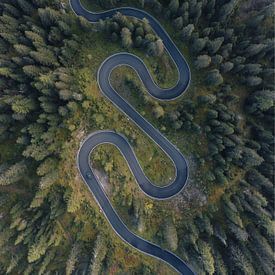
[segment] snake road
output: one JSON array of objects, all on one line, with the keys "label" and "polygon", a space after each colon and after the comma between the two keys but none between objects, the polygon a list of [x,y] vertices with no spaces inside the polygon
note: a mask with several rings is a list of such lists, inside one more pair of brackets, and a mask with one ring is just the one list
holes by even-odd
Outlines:
[{"label": "snake road", "polygon": [[189,86],[191,75],[189,67],[183,56],[164,29],[156,19],[149,14],[139,9],[124,7],[97,13],[90,12],[84,8],[79,0],[70,0],[70,4],[72,9],[76,15],[84,17],[91,23],[95,23],[102,19],[110,18],[118,12],[126,16],[134,17],[138,19],[146,18],[149,22],[152,28],[162,41],[167,51],[177,67],[178,73],[178,81],[174,88],[162,89],[156,85],[143,61],[135,55],[123,52],[111,56],[103,62],[98,71],[97,79],[101,92],[121,111],[126,115],[145,133],[171,158],[176,170],[176,174],[172,183],[164,187],[159,187],[153,184],[145,175],[128,140],[122,135],[110,130],[94,132],[83,141],[77,155],[77,163],[81,176],[98,203],[107,219],[114,230],[120,238],[133,247],[144,253],[157,258],[167,263],[181,274],[194,274],[194,271],[182,260],[174,254],[136,235],[128,229],[112,206],[100,183],[94,174],[90,162],[90,155],[95,148],[101,144],[107,143],[115,145],[120,151],[126,160],[139,186],[144,193],[154,199],[168,199],[177,194],[183,189],[186,184],[188,176],[188,165],[186,160],[179,150],[143,117],[127,102],[114,90],[110,83],[110,75],[113,69],[119,66],[124,65],[132,67],[137,73],[150,95],[159,100],[171,100],[175,99],[184,93]]}]

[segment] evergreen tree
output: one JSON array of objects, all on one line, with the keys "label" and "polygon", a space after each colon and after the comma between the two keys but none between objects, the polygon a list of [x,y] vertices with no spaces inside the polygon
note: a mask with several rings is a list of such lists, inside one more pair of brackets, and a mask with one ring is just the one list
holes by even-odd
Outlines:
[{"label": "evergreen tree", "polygon": [[19,97],[17,98],[16,98],[12,104],[12,110],[16,113],[25,115],[32,111],[36,109],[36,104],[34,100],[30,98]]},{"label": "evergreen tree", "polygon": [[209,66],[211,62],[211,57],[207,55],[200,55],[199,57],[198,55],[196,62],[195,60],[195,64],[196,68],[200,69],[205,68]]},{"label": "evergreen tree", "polygon": [[127,28],[123,28],[121,32],[122,44],[122,45],[124,48],[128,48],[132,47],[133,43],[130,30]]},{"label": "evergreen tree", "polygon": [[183,17],[179,16],[181,17],[177,17],[173,22],[173,25],[179,30],[181,30],[182,29],[184,24]]},{"label": "evergreen tree", "polygon": [[262,82],[262,78],[255,76],[250,76],[246,78],[245,81],[247,84],[247,85],[251,86],[251,87],[260,85]]},{"label": "evergreen tree", "polygon": [[183,40],[187,40],[188,41],[191,37],[192,34],[194,30],[195,29],[193,24],[190,24],[188,25],[182,29],[181,34],[181,36]]},{"label": "evergreen tree", "polygon": [[30,15],[33,13],[34,9],[33,5],[29,2],[25,0],[17,0],[17,2],[19,6],[24,12],[25,14]]},{"label": "evergreen tree", "polygon": [[38,51],[32,51],[30,52],[30,56],[36,60],[38,62],[43,65],[48,66],[57,66],[58,64],[56,57],[53,52],[48,49],[44,48],[39,48]]},{"label": "evergreen tree", "polygon": [[222,84],[223,82],[223,78],[219,71],[220,70],[215,69],[211,71],[210,71],[207,76],[206,79],[206,83],[209,85],[217,86]]},{"label": "evergreen tree", "polygon": [[243,51],[245,52],[245,56],[250,58],[260,53],[266,46],[263,44],[251,44]]},{"label": "evergreen tree", "polygon": [[254,114],[259,116],[263,116],[263,112],[265,112],[267,111],[274,106],[274,93],[268,90],[263,90],[261,91],[257,91],[250,95],[247,100],[246,109],[250,114]]},{"label": "evergreen tree", "polygon": [[76,263],[77,263],[80,251],[80,249],[79,245],[75,243],[72,248],[68,260],[67,258],[66,267],[66,275],[72,275],[76,267]]},{"label": "evergreen tree", "polygon": [[47,246],[47,241],[45,236],[41,236],[41,238],[36,242],[32,245],[31,246],[28,252],[28,262],[31,263],[36,261],[42,257],[46,252]]},{"label": "evergreen tree", "polygon": [[22,161],[12,165],[7,169],[3,171],[0,175],[0,185],[8,185],[14,183],[18,181],[23,177],[25,176],[25,172],[27,171],[27,167],[25,163],[25,161]]},{"label": "evergreen tree", "polygon": [[194,39],[193,43],[192,44],[192,51],[195,53],[193,54],[197,54],[199,53],[203,50],[206,45],[207,39],[203,38],[197,38],[199,39]]},{"label": "evergreen tree", "polygon": [[223,22],[225,22],[232,13],[235,7],[238,2],[237,0],[232,0],[222,6],[221,7],[219,11],[219,20]]},{"label": "evergreen tree", "polygon": [[179,8],[179,0],[171,0],[169,4],[169,9],[173,15],[176,14]]},{"label": "evergreen tree", "polygon": [[100,272],[102,264],[103,261],[106,256],[107,252],[107,248],[106,244],[102,235],[98,235],[96,240],[94,249],[93,256],[91,260],[90,268],[89,269],[89,274],[94,275],[98,275]]},{"label": "evergreen tree", "polygon": [[211,248],[206,242],[199,240],[198,242],[198,246],[199,252],[201,256],[201,260],[203,264],[204,270],[209,274],[214,274],[215,271],[214,260],[213,256],[211,252]]},{"label": "evergreen tree", "polygon": [[255,272],[252,265],[239,248],[234,246],[231,246],[230,249],[230,257],[232,262],[232,266],[233,272],[238,272],[242,271],[245,274],[255,274]]},{"label": "evergreen tree", "polygon": [[207,43],[207,47],[210,54],[211,55],[212,55],[218,52],[224,41],[224,37],[219,37],[211,41],[209,40]]},{"label": "evergreen tree", "polygon": [[234,66],[235,65],[231,62],[226,62],[220,65],[222,66],[220,68],[222,73],[226,73],[232,70]]}]

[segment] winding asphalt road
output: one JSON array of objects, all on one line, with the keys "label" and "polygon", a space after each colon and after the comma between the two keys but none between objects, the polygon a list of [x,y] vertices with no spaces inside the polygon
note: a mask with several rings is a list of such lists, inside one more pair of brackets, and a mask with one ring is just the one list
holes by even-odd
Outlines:
[{"label": "winding asphalt road", "polygon": [[168,89],[162,89],[156,85],[143,61],[136,56],[128,53],[121,53],[113,55],[106,59],[99,68],[97,77],[98,83],[102,93],[118,108],[124,113],[139,127],[170,157],[174,164],[176,169],[176,175],[172,183],[164,187],[159,187],[150,182],[144,173],[129,142],[124,136],[113,131],[98,131],[90,135],[82,142],[78,153],[77,160],[78,168],[84,181],[96,199],[107,219],[117,234],[127,243],[144,253],[162,260],[169,264],[177,271],[182,274],[195,274],[187,264],[174,254],[137,236],[128,229],[112,206],[108,198],[103,190],[90,165],[90,155],[95,148],[100,144],[107,143],[115,145],[120,151],[126,160],[142,191],[147,195],[155,199],[167,199],[179,193],[186,184],[188,176],[188,166],[186,160],[179,150],[143,117],[127,102],[114,90],[110,83],[110,75],[113,69],[119,66],[124,65],[132,67],[137,73],[148,91],[151,95],[159,100],[172,100],[183,94],[187,89],[190,82],[190,70],[188,65],[183,56],[178,49],[169,36],[156,19],[144,11],[133,8],[119,8],[99,13],[93,13],[87,10],[81,5],[80,0],[70,0],[71,6],[76,15],[82,16],[92,23],[96,23],[101,19],[105,19],[114,15],[119,12],[127,16],[135,17],[139,19],[146,18],[155,32],[162,40],[167,51],[175,63],[178,70],[179,79],[175,87]]}]

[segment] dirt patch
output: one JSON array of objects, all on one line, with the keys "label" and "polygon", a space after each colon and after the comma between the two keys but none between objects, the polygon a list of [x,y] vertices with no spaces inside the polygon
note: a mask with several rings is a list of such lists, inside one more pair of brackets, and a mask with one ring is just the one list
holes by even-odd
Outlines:
[{"label": "dirt patch", "polygon": [[111,185],[109,181],[108,175],[101,170],[94,168],[93,167],[93,171],[96,177],[99,181],[101,185],[102,186],[105,193],[109,196],[111,195]]}]

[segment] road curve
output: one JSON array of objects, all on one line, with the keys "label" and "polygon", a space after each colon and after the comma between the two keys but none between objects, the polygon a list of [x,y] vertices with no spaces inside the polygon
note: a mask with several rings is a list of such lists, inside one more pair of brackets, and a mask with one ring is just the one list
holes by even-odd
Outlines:
[{"label": "road curve", "polygon": [[162,40],[167,51],[175,63],[178,70],[178,81],[174,88],[162,89],[156,85],[143,61],[136,56],[128,53],[119,53],[111,56],[103,62],[98,71],[97,81],[102,93],[118,108],[124,113],[143,131],[170,157],[174,164],[176,170],[176,174],[173,182],[164,187],[159,187],[155,185],[147,178],[142,169],[131,146],[128,141],[124,136],[113,131],[97,131],[88,136],[81,144],[77,157],[77,162],[78,168],[83,179],[98,203],[107,219],[117,234],[126,242],[135,248],[144,253],[157,258],[167,263],[180,273],[188,275],[194,273],[190,267],[176,255],[162,248],[147,241],[136,235],[127,228],[114,209],[96,177],[90,164],[90,155],[97,146],[104,143],[109,143],[115,145],[120,151],[126,160],[139,186],[144,193],[152,198],[161,200],[170,198],[180,192],[186,184],[188,176],[188,165],[186,160],[179,150],[143,117],[127,102],[114,90],[110,83],[110,75],[113,69],[119,66],[124,65],[132,67],[137,73],[148,91],[151,95],[159,100],[172,100],[183,94],[187,89],[189,85],[191,76],[189,67],[183,56],[178,49],[169,36],[156,19],[144,11],[133,8],[119,8],[99,13],[93,13],[87,10],[81,5],[80,0],[70,0],[70,4],[72,9],[76,15],[85,17],[89,22],[94,23],[112,16],[117,12],[140,19],[146,18],[155,32]]}]

